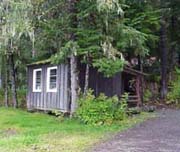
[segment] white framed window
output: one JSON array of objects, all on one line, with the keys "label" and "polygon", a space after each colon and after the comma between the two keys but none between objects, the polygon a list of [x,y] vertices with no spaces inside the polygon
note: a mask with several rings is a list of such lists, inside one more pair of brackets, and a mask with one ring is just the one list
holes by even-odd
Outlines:
[{"label": "white framed window", "polygon": [[34,69],[33,72],[33,92],[41,92],[42,90],[42,69]]},{"label": "white framed window", "polygon": [[51,67],[47,68],[47,92],[57,92],[57,66],[53,67]]}]

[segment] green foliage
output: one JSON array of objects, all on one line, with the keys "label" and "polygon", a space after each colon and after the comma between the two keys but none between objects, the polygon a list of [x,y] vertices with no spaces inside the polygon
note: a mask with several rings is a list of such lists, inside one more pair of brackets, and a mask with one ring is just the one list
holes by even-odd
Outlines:
[{"label": "green foliage", "polygon": [[[21,108],[26,108],[26,96],[27,90],[25,89],[18,89],[17,92],[17,96],[20,109]],[[4,89],[0,89],[0,106],[4,106],[5,102],[4,104]],[[9,89],[9,106],[12,106],[12,94]]]},{"label": "green foliage", "polygon": [[26,97],[27,89],[18,89],[17,92],[17,96],[19,107],[24,108],[26,108]]},{"label": "green foliage", "polygon": [[1,36],[0,43],[0,49],[2,46],[9,47],[9,42],[10,40],[15,43],[18,39],[19,40],[23,33],[25,33],[27,34],[32,38],[33,29],[31,25],[31,13],[33,8],[32,7],[31,1],[29,0],[23,1],[25,0],[21,0],[15,1],[17,0],[8,1],[2,0],[0,4],[0,11],[1,13],[0,18],[4,18],[3,23],[2,22],[0,29],[1,27],[0,33],[2,37]]},{"label": "green foliage", "polygon": [[122,120],[126,118],[127,116],[127,111],[128,103],[127,105],[128,98],[128,94],[126,93],[124,94],[123,94],[120,101],[114,106],[117,106],[114,113],[114,119],[118,121],[118,120]]},{"label": "green foliage", "polygon": [[[79,46],[78,51],[78,55],[83,56],[87,57],[85,56],[93,57],[97,56],[97,55],[101,49],[100,44],[102,37],[102,35],[98,29],[92,29],[87,26],[86,28],[84,27],[78,29],[76,34],[78,38],[78,44]],[[91,25],[94,27],[95,27],[95,25]]]},{"label": "green foliage", "polygon": [[[97,8],[99,11],[100,12],[104,12],[102,13],[106,12],[107,13],[116,11],[118,13],[116,14],[124,15],[124,11],[122,10],[121,5],[119,0],[107,0],[109,1],[103,0],[96,0],[97,2]],[[122,3],[122,0],[121,1]]]},{"label": "green foliage", "polygon": [[68,41],[70,42],[67,42],[65,46],[60,48],[59,52],[54,55],[51,56],[51,59],[50,59],[53,64],[57,64],[65,62],[70,55],[73,54],[76,56],[77,54],[77,50],[79,47],[77,43],[72,41]]},{"label": "green foliage", "polygon": [[123,41],[121,40],[118,45],[122,47],[122,50],[124,47],[124,50],[130,54],[134,53],[138,55],[144,56],[153,52],[157,48],[159,37],[158,38],[158,33],[160,26],[160,9],[156,7],[155,2],[154,4],[151,0],[149,1],[143,0],[139,1],[133,0],[126,0],[126,4],[130,7],[126,7],[125,11],[126,13],[126,17],[124,20],[125,29],[123,26],[122,31],[122,37]]},{"label": "green foliage", "polygon": [[167,103],[171,103],[179,105],[180,103],[180,69],[176,68],[176,72],[175,75],[176,73],[175,77],[176,77],[170,84],[170,90],[167,96],[168,101],[167,102]]},{"label": "green foliage", "polygon": [[100,58],[102,59],[97,59],[93,61],[93,66],[99,69],[98,70],[98,71],[103,73],[105,75],[103,76],[110,77],[123,70],[123,69],[125,62],[124,60],[118,59],[113,60],[115,59]]},{"label": "green foliage", "polygon": [[[119,54],[124,51],[129,53],[130,52],[135,55],[140,55],[144,56],[148,54],[149,50],[147,43],[149,43],[150,37],[155,37],[152,33],[151,27],[148,26],[144,28],[141,27],[145,27],[141,24],[145,19],[147,24],[143,24],[148,25],[147,23],[151,23],[151,25],[155,25],[157,20],[154,16],[153,11],[146,7],[150,13],[140,14],[141,11],[138,11],[139,7],[137,5],[138,2],[133,2],[121,0],[111,0],[107,1],[103,0],[98,0],[78,1],[76,6],[77,12],[76,14],[72,14],[70,15],[66,13],[68,10],[68,2],[64,1],[59,2],[58,0],[53,1],[40,1],[37,6],[33,6],[38,9],[39,13],[37,16],[37,22],[35,19],[37,26],[37,33],[35,47],[39,48],[38,52],[42,52],[42,53],[52,57],[51,59],[52,63],[60,63],[65,61],[71,52],[69,47],[66,46],[69,44],[69,33],[73,32],[76,37],[76,43],[78,47],[76,47],[76,55],[81,57],[86,62],[90,58],[89,62],[94,61],[89,64],[92,64],[96,67],[108,77],[113,75],[118,72],[122,70],[124,62],[119,59]],[[72,15],[77,18],[78,24],[76,28],[71,28],[70,20]],[[140,16],[133,17],[133,15],[139,13]],[[124,17],[124,11],[126,14]],[[155,19],[153,21],[153,16]]]},{"label": "green foliage", "polygon": [[3,106],[4,104],[4,90],[2,89],[0,89],[0,106]]},{"label": "green foliage", "polygon": [[71,28],[68,25],[69,17],[69,13],[67,16],[67,2],[64,0],[59,1],[59,0],[53,0],[48,1],[46,0],[42,0],[38,2],[37,0],[33,0],[36,1],[33,3],[34,11],[34,15],[33,22],[35,30],[35,36],[36,40],[35,42],[36,56],[41,57],[49,57],[53,54],[57,53],[60,49],[68,40],[68,36],[67,31]]},{"label": "green foliage", "polygon": [[144,102],[147,102],[151,99],[152,95],[151,91],[148,89],[147,88],[144,92],[143,97]]},{"label": "green foliage", "polygon": [[[148,81],[153,82],[159,83],[161,79],[159,75],[158,74],[157,72],[156,74],[152,74],[148,76]],[[154,71],[154,73],[155,73],[155,72]]]},{"label": "green foliage", "polygon": [[77,109],[76,116],[83,122],[87,124],[99,125],[106,124],[111,124],[115,121],[119,121],[124,119],[126,117],[127,103],[126,104],[127,98],[127,94],[120,102],[118,98],[118,97],[115,96],[111,98],[108,97],[103,94],[101,94],[97,97],[94,96],[92,90],[89,90],[86,97],[81,97],[79,100],[79,108]]},{"label": "green foliage", "polygon": [[125,51],[129,49],[133,50],[134,54],[137,55],[145,56],[148,55],[149,51],[148,47],[146,45],[148,35],[144,33],[137,30],[136,29],[129,26],[126,26],[120,25],[119,30],[121,30],[121,41],[118,42],[117,45],[119,48],[120,49]]}]

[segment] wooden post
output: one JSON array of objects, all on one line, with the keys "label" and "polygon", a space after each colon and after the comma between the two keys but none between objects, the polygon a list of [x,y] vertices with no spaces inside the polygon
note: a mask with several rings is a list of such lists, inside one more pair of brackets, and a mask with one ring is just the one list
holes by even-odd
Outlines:
[{"label": "wooden post", "polygon": [[141,101],[141,105],[143,105],[144,100],[144,96],[143,98],[144,94],[143,96],[144,92],[144,76],[142,74],[140,77],[140,93]]},{"label": "wooden post", "polygon": [[140,106],[141,105],[141,101],[140,88],[140,76],[138,74],[136,77],[136,93],[138,97],[138,101],[137,106]]}]

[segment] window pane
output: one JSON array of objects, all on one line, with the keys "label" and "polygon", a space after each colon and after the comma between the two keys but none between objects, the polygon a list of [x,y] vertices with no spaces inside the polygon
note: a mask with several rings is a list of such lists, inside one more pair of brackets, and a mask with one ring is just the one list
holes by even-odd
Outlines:
[{"label": "window pane", "polygon": [[56,82],[56,76],[52,76],[54,77],[50,77],[50,82]]},{"label": "window pane", "polygon": [[52,89],[56,89],[57,75],[57,69],[54,69],[50,70],[50,83],[49,88]]},{"label": "window pane", "polygon": [[56,76],[57,69],[56,71],[56,69],[52,69],[50,73],[51,76]]},{"label": "window pane", "polygon": [[51,81],[50,88],[51,89],[55,89],[56,87],[56,83],[52,83]]},{"label": "window pane", "polygon": [[35,88],[38,90],[42,89],[41,88],[41,71],[37,71],[36,74],[36,84]]},{"label": "window pane", "polygon": [[36,78],[39,79],[41,78],[41,71],[37,71],[36,74]]}]

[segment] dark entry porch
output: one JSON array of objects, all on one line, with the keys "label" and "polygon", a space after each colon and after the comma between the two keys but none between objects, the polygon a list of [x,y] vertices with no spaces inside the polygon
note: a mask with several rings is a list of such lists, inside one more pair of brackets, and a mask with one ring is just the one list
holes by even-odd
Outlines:
[{"label": "dark entry porch", "polygon": [[133,69],[129,67],[125,67],[123,72],[122,75],[122,86],[123,88],[121,89],[125,91],[123,92],[127,92],[129,96],[127,97],[129,98],[128,101],[129,106],[138,106],[142,105],[143,95],[143,83],[144,79],[142,78],[146,75],[144,73],[137,70]]},{"label": "dark entry porch", "polygon": [[[128,102],[129,106],[140,106],[142,102],[142,92],[143,85],[142,87],[143,80],[143,76],[144,78],[145,74],[141,72],[130,67],[126,66],[123,71],[118,73],[112,77],[108,78],[104,77],[105,76],[96,69],[97,68],[90,67],[89,72],[89,88],[95,91],[94,92],[94,93],[97,97],[100,93],[104,93],[107,96],[111,97],[115,95],[121,98],[124,93],[128,93],[129,94],[129,98]],[[83,91],[85,83],[85,76],[84,78],[85,72],[85,64],[80,64],[79,67],[79,72],[80,70],[79,77],[81,90]]]}]

